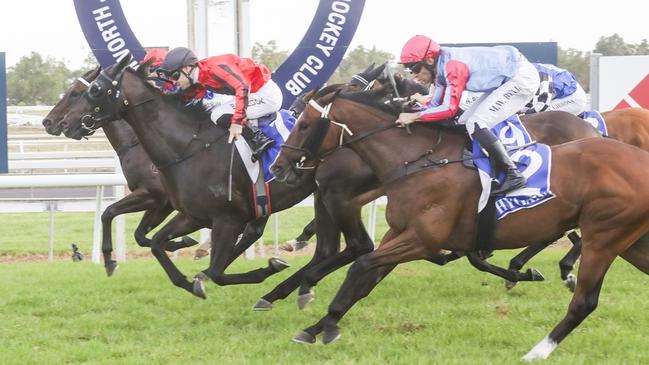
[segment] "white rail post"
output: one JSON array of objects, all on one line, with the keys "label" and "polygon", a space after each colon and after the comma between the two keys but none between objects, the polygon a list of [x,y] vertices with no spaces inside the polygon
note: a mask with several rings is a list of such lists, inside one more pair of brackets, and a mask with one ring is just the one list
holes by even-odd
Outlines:
[{"label": "white rail post", "polygon": [[102,204],[104,192],[104,186],[102,185],[97,186],[96,205],[94,221],[93,238],[92,258],[92,262],[99,264],[100,262],[100,254],[101,246],[100,248],[101,234],[101,224]]},{"label": "white rail post", "polygon": [[373,202],[371,202],[368,208],[368,233],[370,237],[373,242],[375,241],[376,215],[376,210],[377,212],[376,205],[377,203],[375,199]]},{"label": "white rail post", "polygon": [[49,229],[49,233],[48,256],[48,262],[53,264],[54,258],[54,212],[56,208],[55,202],[49,202],[48,206],[50,226]]}]

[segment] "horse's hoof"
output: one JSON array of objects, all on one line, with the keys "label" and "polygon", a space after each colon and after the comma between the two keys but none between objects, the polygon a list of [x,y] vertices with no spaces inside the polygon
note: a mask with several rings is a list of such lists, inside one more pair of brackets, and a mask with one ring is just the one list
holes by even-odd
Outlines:
[{"label": "horse's hoof", "polygon": [[294,244],[298,241],[292,240],[290,241],[288,241],[279,246],[279,249],[283,251],[290,252],[294,251]]},{"label": "horse's hoof", "polygon": [[292,341],[297,343],[306,344],[313,344],[316,342],[316,338],[310,334],[305,331],[302,331],[292,338]]},{"label": "horse's hoof", "polygon": [[105,268],[107,276],[110,277],[112,276],[118,267],[119,266],[116,261],[112,261],[112,260],[105,264]]},{"label": "horse's hoof", "polygon": [[200,248],[195,251],[194,260],[198,260],[209,255],[209,251],[202,249],[201,250]]},{"label": "horse's hoof", "polygon": [[544,281],[545,279],[541,272],[536,269],[532,268],[531,268],[527,270],[527,272],[531,277],[531,281]]},{"label": "horse's hoof", "polygon": [[326,330],[323,332],[323,336],[322,338],[323,344],[327,345],[332,343],[339,339],[341,335],[340,331],[338,327],[333,328],[335,329],[330,330]]},{"label": "horse's hoof", "polygon": [[508,291],[514,288],[517,284],[517,282],[513,282],[508,280],[505,280],[505,286]]},{"label": "horse's hoof", "polygon": [[185,247],[190,247],[195,245],[199,243],[199,242],[192,238],[188,236],[183,236],[181,239],[181,241]]},{"label": "horse's hoof", "polygon": [[204,285],[203,281],[197,278],[194,278],[193,282],[192,293],[196,296],[203,299],[206,299],[206,294]]},{"label": "horse's hoof", "polygon": [[307,246],[308,246],[309,242],[307,241],[296,241],[294,244],[294,250],[297,251],[298,251],[302,249]]},{"label": "horse's hoof", "polygon": [[571,273],[570,273],[564,281],[564,285],[572,292],[574,293],[577,283],[577,279],[575,275]]},{"label": "horse's hoof", "polygon": [[308,293],[298,295],[298,306],[300,310],[302,310],[310,303],[314,300],[314,292],[310,289]]},{"label": "horse's hoof", "polygon": [[272,303],[265,299],[261,298],[254,304],[253,309],[255,311],[268,311],[272,310]]},{"label": "horse's hoof", "polygon": [[276,257],[273,257],[268,260],[269,265],[272,266],[275,271],[278,272],[282,271],[287,268],[291,265],[285,261],[281,259]]}]

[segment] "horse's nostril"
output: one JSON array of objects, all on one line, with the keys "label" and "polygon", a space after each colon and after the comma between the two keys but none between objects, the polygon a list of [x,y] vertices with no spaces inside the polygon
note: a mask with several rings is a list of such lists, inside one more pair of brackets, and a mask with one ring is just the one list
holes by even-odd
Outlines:
[{"label": "horse's nostril", "polygon": [[61,127],[66,128],[69,126],[67,122],[65,121],[63,121],[60,123]]},{"label": "horse's nostril", "polygon": [[45,127],[48,127],[52,125],[52,121],[49,119],[45,119],[42,121],[42,125]]}]

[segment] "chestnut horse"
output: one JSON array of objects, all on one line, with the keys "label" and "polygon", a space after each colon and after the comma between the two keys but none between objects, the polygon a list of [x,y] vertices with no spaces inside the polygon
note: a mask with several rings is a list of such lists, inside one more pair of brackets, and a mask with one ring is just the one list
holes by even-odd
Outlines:
[{"label": "chestnut horse", "polygon": [[[350,269],[326,316],[297,335],[294,341],[312,343],[321,331],[326,344],[340,337],[338,322],[357,301],[366,296],[397,264],[429,257],[444,249],[456,251],[470,251],[474,249],[475,223],[480,186],[477,172],[462,167],[461,161],[466,138],[465,133],[432,125],[414,125],[412,135],[401,128],[394,128],[395,115],[384,112],[369,92],[349,94],[334,92],[314,100],[317,107],[308,106],[285,143],[293,148],[282,150],[273,167],[276,177],[285,179],[295,171],[290,167],[303,158],[307,147],[321,154],[338,146],[340,132],[338,128],[329,128],[332,120],[349,128],[354,135],[353,140],[345,136],[344,140],[379,177],[385,176],[395,169],[434,147],[428,157],[437,167],[403,177],[384,186],[388,201],[386,217],[390,228],[377,249],[357,259]],[[649,153],[612,139],[588,138],[552,147],[552,167],[551,186],[555,197],[536,207],[520,210],[499,220],[495,228],[495,249],[509,249],[544,243],[561,236],[568,230],[580,227],[582,234],[582,257],[577,286],[565,318],[538,344],[523,359],[547,358],[560,342],[596,308],[603,278],[615,257],[620,256],[649,275],[649,258],[646,245],[641,239],[649,229]]]}]

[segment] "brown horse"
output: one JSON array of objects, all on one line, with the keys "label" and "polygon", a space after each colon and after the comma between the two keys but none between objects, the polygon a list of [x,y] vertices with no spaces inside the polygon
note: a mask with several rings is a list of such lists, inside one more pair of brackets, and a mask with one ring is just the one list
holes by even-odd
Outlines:
[{"label": "brown horse", "polygon": [[[314,342],[316,334],[324,332],[323,342],[328,343],[341,336],[337,323],[356,302],[367,295],[397,264],[428,257],[437,253],[440,249],[470,251],[474,248],[475,219],[480,188],[477,174],[455,162],[461,160],[466,137],[464,133],[434,126],[415,125],[411,136],[402,128],[393,128],[395,116],[383,111],[367,93],[353,94],[331,93],[316,100],[319,105],[329,107],[328,114],[308,106],[286,142],[295,148],[283,150],[273,168],[277,177],[285,177],[293,173],[290,166],[304,157],[305,140],[319,140],[319,152],[330,150],[338,145],[338,128],[328,128],[331,120],[345,125],[357,136],[347,142],[379,177],[386,176],[407,161],[415,159],[434,145],[433,151],[427,157],[439,166],[401,178],[384,186],[388,201],[386,218],[390,227],[378,249],[357,259],[350,269],[326,316],[293,338],[299,342]],[[551,187],[556,197],[534,208],[522,209],[498,221],[495,230],[495,249],[508,249],[543,243],[560,236],[566,231],[579,226],[583,235],[581,264],[579,268],[579,280],[566,316],[524,359],[547,358],[557,345],[595,309],[605,274],[615,258],[621,256],[642,271],[649,274],[649,258],[642,237],[649,229],[649,153],[611,139],[591,138],[552,147],[552,165]],[[634,161],[632,165],[621,161]]]}]

